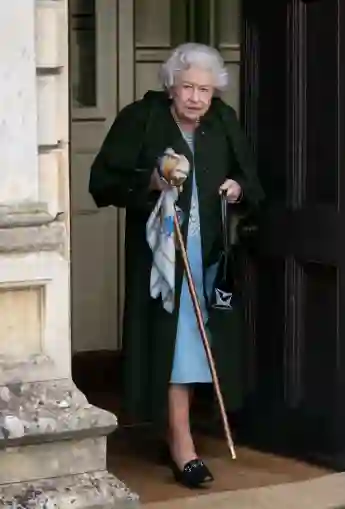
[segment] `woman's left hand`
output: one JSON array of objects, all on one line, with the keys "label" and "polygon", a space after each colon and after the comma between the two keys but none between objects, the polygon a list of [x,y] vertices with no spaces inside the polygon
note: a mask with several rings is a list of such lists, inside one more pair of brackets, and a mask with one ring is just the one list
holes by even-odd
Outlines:
[{"label": "woman's left hand", "polygon": [[234,203],[238,202],[241,198],[242,193],[242,189],[240,185],[235,181],[231,179],[227,179],[220,187],[219,189],[219,193],[221,194],[226,191],[226,196],[229,203]]}]

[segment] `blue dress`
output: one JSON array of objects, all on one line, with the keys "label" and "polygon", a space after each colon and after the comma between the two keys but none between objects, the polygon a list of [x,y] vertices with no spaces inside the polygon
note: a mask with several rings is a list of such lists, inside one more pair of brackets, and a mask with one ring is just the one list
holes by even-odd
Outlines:
[{"label": "blue dress", "polygon": [[[173,364],[170,382],[176,384],[211,383],[212,379],[207,359],[190,295],[186,276],[184,276],[182,285],[176,338]],[[195,172],[193,171],[192,195],[187,240],[187,251],[192,274],[205,324],[208,318],[204,293],[203,271],[198,196]],[[206,292],[210,294],[212,286],[216,273],[217,265],[213,265],[207,271],[205,280]],[[193,134],[180,131],[193,152]]]}]

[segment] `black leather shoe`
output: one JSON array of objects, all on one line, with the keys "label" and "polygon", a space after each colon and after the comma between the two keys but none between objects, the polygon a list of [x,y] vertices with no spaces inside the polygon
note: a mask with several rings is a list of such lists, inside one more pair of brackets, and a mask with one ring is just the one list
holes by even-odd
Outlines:
[{"label": "black leather shoe", "polygon": [[180,470],[175,463],[172,463],[172,470],[176,481],[184,485],[185,486],[193,489],[201,487],[207,483],[211,482],[214,480],[213,476],[209,470],[201,459],[193,459],[185,464],[183,470]]}]

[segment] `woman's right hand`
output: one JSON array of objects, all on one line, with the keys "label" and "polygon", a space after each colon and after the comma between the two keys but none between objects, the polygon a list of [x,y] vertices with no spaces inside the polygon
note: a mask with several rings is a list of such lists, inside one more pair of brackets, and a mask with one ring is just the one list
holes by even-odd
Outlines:
[{"label": "woman's right hand", "polygon": [[179,155],[169,148],[159,160],[159,167],[155,168],[151,176],[150,189],[151,190],[161,191],[166,190],[172,187],[177,187],[181,191],[183,183],[188,176],[190,168],[188,159],[183,155]]}]

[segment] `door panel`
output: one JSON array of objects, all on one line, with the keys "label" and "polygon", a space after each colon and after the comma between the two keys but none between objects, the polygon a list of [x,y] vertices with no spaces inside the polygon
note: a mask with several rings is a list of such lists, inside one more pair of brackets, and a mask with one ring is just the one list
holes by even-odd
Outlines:
[{"label": "door panel", "polygon": [[[141,1],[135,2],[135,42],[136,48],[142,47],[161,48],[163,47],[170,48],[171,42],[171,0],[145,0]],[[156,23],[158,19],[160,23]]]},{"label": "door panel", "polygon": [[72,297],[72,352],[108,348],[116,348],[118,321],[117,313],[112,312],[118,301],[118,281],[115,261],[117,257],[117,213],[116,209],[98,210],[88,192],[88,185],[90,166],[116,113],[116,3],[111,0],[71,0],[70,5],[70,15],[71,101],[71,229]]},{"label": "door panel", "polygon": [[219,50],[229,71],[230,77],[229,89],[223,95],[223,99],[233,106],[237,112],[239,111],[240,59],[240,54],[241,0],[195,0],[190,3],[190,16],[192,21],[192,25],[190,31],[190,39],[199,42],[212,45]]},{"label": "door panel", "polygon": [[221,48],[230,47],[238,48],[241,37],[241,0],[219,0],[215,6],[217,21],[216,27],[219,34],[218,37],[219,44]]},{"label": "door panel", "polygon": [[[345,26],[341,3],[334,0],[324,0],[277,2],[266,0],[259,10],[256,0],[244,0],[244,29],[243,120],[257,153],[259,170],[267,195],[265,210],[260,221],[260,232],[256,259],[249,268],[252,292],[248,305],[252,312],[251,357],[254,361],[252,432],[258,442],[302,448],[309,453],[329,456],[344,449],[344,436],[334,430],[344,428],[344,404],[339,400],[340,389],[344,387],[343,345],[345,338],[342,316],[344,266],[343,245],[344,233],[340,226],[344,215],[342,197],[345,190],[342,176],[344,161],[340,149],[344,139],[343,125],[344,119],[342,66],[345,55],[342,48]],[[270,10],[269,20],[262,12]],[[252,95],[253,83],[258,89]]]},{"label": "door panel", "polygon": [[[306,26],[305,43],[307,55],[305,74],[305,80],[307,92],[306,99],[306,154],[307,162],[305,174],[304,200],[308,206],[323,204],[337,206],[338,196],[337,141],[337,127],[338,105],[337,89],[338,85],[337,44],[337,4],[334,0],[328,3],[319,1],[308,5],[305,15]],[[317,59],[310,56],[317,55]],[[308,130],[308,125],[313,127]]]}]

